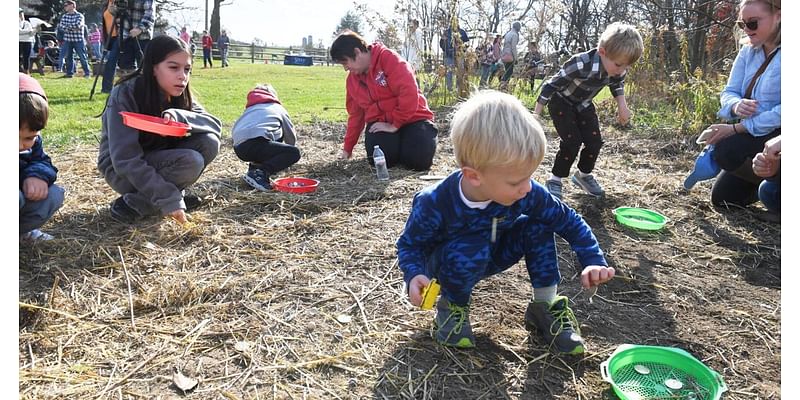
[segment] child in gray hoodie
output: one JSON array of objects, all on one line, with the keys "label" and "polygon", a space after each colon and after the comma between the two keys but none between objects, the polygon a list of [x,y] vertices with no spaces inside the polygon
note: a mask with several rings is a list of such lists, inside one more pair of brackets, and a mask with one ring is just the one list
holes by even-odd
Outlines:
[{"label": "child in gray hoodie", "polygon": [[[111,92],[102,116],[102,127],[98,161],[98,168],[111,188],[121,195],[110,206],[111,218],[124,223],[133,223],[150,216],[167,215],[182,223],[188,222],[185,212],[200,206],[202,201],[198,196],[185,193],[184,189],[196,182],[207,166],[218,155],[220,144],[221,122],[192,99],[189,83],[192,60],[188,45],[177,38],[162,34],[151,40],[145,51],[141,68],[118,82]],[[191,127],[186,137],[165,137],[126,126],[119,113],[123,111],[153,115],[187,124]]]},{"label": "child in gray hoodie", "polygon": [[254,190],[267,191],[271,189],[270,176],[296,163],[300,158],[300,150],[295,146],[296,137],[292,123],[287,111],[281,104],[273,87],[267,84],[257,86],[248,93],[246,108],[243,114],[236,122],[232,130],[232,137],[235,154],[243,161],[249,162],[248,172],[242,177]]}]

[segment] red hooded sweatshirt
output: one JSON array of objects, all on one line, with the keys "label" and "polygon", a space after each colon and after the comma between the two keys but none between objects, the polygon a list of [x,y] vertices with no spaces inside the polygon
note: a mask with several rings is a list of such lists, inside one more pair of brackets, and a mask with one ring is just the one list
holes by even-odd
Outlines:
[{"label": "red hooded sweatshirt", "polygon": [[411,123],[423,120],[433,120],[434,116],[428,107],[425,97],[420,93],[411,68],[397,53],[378,42],[369,46],[371,61],[367,74],[349,73],[346,82],[346,107],[349,117],[343,146],[344,150],[351,154],[366,124],[374,122],[385,122],[399,128]]}]

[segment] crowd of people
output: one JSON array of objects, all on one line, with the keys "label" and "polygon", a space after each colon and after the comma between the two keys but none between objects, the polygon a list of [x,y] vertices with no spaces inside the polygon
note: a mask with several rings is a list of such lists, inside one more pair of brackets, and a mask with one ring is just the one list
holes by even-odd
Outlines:
[{"label": "crowd of people", "polygon": [[[645,52],[642,37],[634,26],[616,21],[604,30],[595,48],[572,55],[543,85],[532,113],[514,96],[498,91],[479,91],[458,105],[450,121],[450,136],[458,169],[441,181],[415,194],[405,229],[395,244],[410,303],[420,306],[424,290],[435,278],[441,286],[441,297],[436,304],[433,338],[442,345],[463,348],[475,347],[469,316],[471,292],[479,281],[506,270],[524,258],[533,292],[525,314],[526,327],[541,334],[559,353],[583,354],[585,346],[568,298],[558,295],[559,272],[554,233],[567,240],[583,267],[580,280],[585,288],[597,287],[615,277],[589,224],[563,200],[564,182],[577,158],[577,169],[570,180],[586,194],[600,198],[606,193],[594,174],[604,141],[593,100],[602,88],[609,88],[618,106],[618,121],[624,125],[633,117],[624,97],[627,71]],[[203,199],[189,190],[219,153],[222,122],[193,99],[190,86],[192,50],[186,39],[163,35],[150,38],[149,30],[126,26],[120,33],[146,42],[138,68],[114,84],[104,109],[97,167],[107,183],[119,196],[109,206],[110,217],[127,224],[157,216],[168,216],[183,224],[188,221],[187,213],[203,204]],[[746,206],[760,199],[772,214],[780,216],[780,47],[780,0],[741,0],[738,24],[749,41],[739,52],[721,99],[719,117],[730,122],[710,125],[708,142],[721,169],[710,194],[712,204]],[[419,24],[411,23],[406,48],[399,53],[378,42],[368,44],[359,34],[345,30],[331,44],[330,57],[348,71],[345,87],[348,119],[339,158],[350,159],[363,132],[366,161],[372,165],[374,148],[382,149],[388,166],[423,171],[431,168],[439,134],[433,114],[415,79]],[[20,72],[20,238],[37,241],[52,238],[39,229],[62,205],[65,192],[55,183],[57,170],[43,148],[40,133],[46,126],[49,112],[46,93],[36,80]],[[243,179],[256,190],[271,190],[271,176],[299,161],[301,154],[291,119],[271,84],[258,84],[248,93],[245,111],[233,125],[232,138],[235,155],[249,166]],[[162,137],[126,126],[119,112],[141,113],[187,124],[191,135],[184,137]],[[521,24],[515,21],[502,39],[497,35],[482,57],[482,82],[488,81],[492,64],[514,62]],[[544,160],[546,141],[539,119],[546,106],[560,139],[549,178],[542,185],[531,178]],[[457,49],[460,39],[444,36],[443,47]],[[70,17],[64,26],[74,32],[79,17]],[[460,33],[462,44],[467,34],[455,24],[448,32]],[[505,66],[504,81],[514,66]],[[538,49],[530,47],[531,61]]]}]

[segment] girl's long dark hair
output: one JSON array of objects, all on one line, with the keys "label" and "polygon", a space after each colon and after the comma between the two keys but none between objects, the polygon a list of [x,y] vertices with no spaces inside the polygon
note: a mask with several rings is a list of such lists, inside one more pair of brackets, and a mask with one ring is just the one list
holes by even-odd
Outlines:
[{"label": "girl's long dark hair", "polygon": [[181,95],[176,97],[165,96],[158,84],[153,72],[155,66],[176,52],[184,52],[189,56],[191,53],[186,43],[178,38],[167,35],[159,35],[152,39],[147,46],[140,66],[136,71],[118,80],[117,85],[132,79],[136,79],[134,83],[134,98],[139,108],[138,112],[146,115],[160,116],[163,111],[169,108],[175,108],[187,110],[192,110],[192,98],[189,82]]}]

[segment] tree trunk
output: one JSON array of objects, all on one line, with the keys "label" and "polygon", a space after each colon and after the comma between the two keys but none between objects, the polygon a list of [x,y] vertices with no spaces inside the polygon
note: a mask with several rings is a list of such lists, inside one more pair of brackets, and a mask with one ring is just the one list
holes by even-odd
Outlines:
[{"label": "tree trunk", "polygon": [[215,40],[219,37],[221,29],[220,12],[221,4],[223,0],[213,0],[214,4],[210,24],[209,33]]}]

